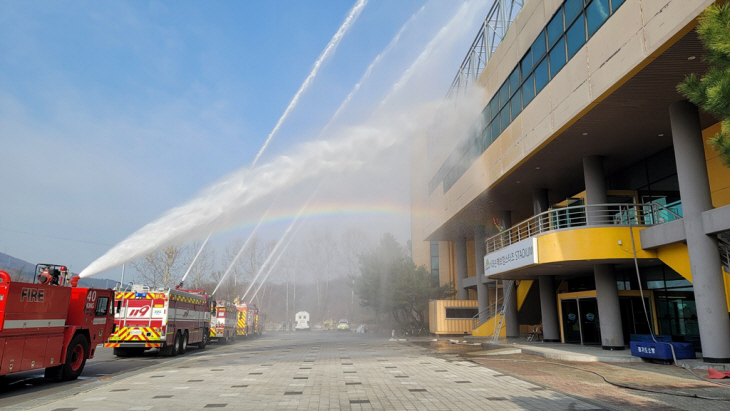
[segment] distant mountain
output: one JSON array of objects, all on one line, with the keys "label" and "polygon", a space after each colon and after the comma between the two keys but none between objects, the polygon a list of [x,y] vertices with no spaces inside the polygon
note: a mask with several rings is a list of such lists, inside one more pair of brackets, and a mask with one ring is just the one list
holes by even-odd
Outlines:
[{"label": "distant mountain", "polygon": [[[35,268],[36,264],[28,262],[0,252],[0,270],[8,272],[16,281],[33,281],[35,274]],[[114,288],[118,283],[119,281],[101,278],[84,278],[80,280],[78,285],[83,287],[104,288]]]},{"label": "distant mountain", "polygon": [[0,252],[0,270],[6,271],[14,278],[24,277],[25,281],[32,281],[35,273],[35,264],[22,260]]}]

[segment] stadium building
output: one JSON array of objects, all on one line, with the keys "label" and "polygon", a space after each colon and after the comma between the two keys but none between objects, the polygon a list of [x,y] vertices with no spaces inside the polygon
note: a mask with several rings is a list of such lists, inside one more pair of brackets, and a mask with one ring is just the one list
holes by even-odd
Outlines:
[{"label": "stadium building", "polygon": [[719,121],[686,101],[675,89],[688,73],[705,73],[704,50],[695,30],[700,13],[715,2],[702,0],[497,0],[464,60],[450,93],[481,87],[483,98],[470,132],[455,137],[436,126],[414,146],[412,168],[412,232],[414,262],[426,265],[440,284],[454,283],[455,299],[430,302],[431,331],[444,334],[503,335],[517,338],[537,331],[546,341],[601,346],[605,349],[625,349],[633,334],[664,334],[679,342],[692,342],[707,362],[730,362],[730,170],[705,141],[719,130]]}]

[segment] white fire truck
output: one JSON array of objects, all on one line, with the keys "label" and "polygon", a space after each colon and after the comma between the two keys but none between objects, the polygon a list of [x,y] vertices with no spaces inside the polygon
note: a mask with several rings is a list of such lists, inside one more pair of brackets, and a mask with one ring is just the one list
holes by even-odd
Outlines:
[{"label": "white fire truck", "polygon": [[234,342],[236,339],[238,324],[238,311],[234,303],[224,300],[217,300],[211,308],[210,331],[210,338],[223,344],[230,342]]},{"label": "white fire truck", "polygon": [[208,332],[210,320],[210,300],[207,294],[202,290],[164,289],[154,291],[140,285],[133,285],[130,291],[121,291],[116,293],[114,306],[116,330],[109,338],[104,347],[114,347],[114,354],[120,357],[138,355],[151,348],[159,348],[161,355],[172,356],[185,353],[189,344],[195,344],[199,348],[204,348],[208,341]]},{"label": "white fire truck", "polygon": [[113,291],[109,290],[77,287],[78,277],[68,281],[71,274],[65,266],[50,264],[37,264],[33,283],[13,281],[8,273],[0,270],[0,376],[16,372],[45,369],[45,377],[61,380],[74,380],[81,374],[87,359],[93,358],[97,344],[103,343],[112,332],[113,324],[112,311]]}]

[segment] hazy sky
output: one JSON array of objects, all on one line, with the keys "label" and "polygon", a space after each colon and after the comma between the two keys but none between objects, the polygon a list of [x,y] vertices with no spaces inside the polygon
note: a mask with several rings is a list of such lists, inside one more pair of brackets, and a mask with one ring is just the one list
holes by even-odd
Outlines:
[{"label": "hazy sky", "polygon": [[[0,251],[29,261],[67,264],[77,273],[134,232],[236,170],[249,165],[357,1],[250,1],[0,1],[0,203]],[[379,53],[381,57],[330,129],[361,127],[371,123],[376,107],[388,96],[389,113],[402,113],[445,95],[491,1],[471,2],[467,7],[460,1],[370,0],[321,68],[259,161],[263,166],[301,153],[301,143],[315,140]],[[384,163],[371,168],[371,177],[334,186],[315,214],[319,222],[337,227],[348,225],[332,204],[350,204],[352,224],[364,224],[372,233],[391,231],[403,242],[409,238],[407,154],[382,155]],[[275,224],[262,228],[261,235],[275,240],[301,204],[290,203]],[[257,218],[238,219],[222,237],[245,234]],[[354,204],[379,204],[358,209]],[[268,206],[260,202],[259,212]]]}]

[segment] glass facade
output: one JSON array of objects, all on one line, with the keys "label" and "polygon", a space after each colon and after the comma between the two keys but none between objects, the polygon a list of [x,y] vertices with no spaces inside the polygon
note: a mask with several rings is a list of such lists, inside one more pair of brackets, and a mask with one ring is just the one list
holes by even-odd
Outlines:
[{"label": "glass facade", "polygon": [[431,272],[432,282],[435,286],[439,286],[439,247],[437,241],[430,241],[430,258]]},{"label": "glass facade", "polygon": [[[468,168],[498,137],[549,82],[622,4],[625,0],[566,0],[546,26],[538,35],[532,45],[484,109],[467,141],[456,148],[434,176],[429,183],[429,192],[433,192],[443,181],[444,191],[448,191]],[[489,134],[489,138],[485,138],[485,134]]]}]

